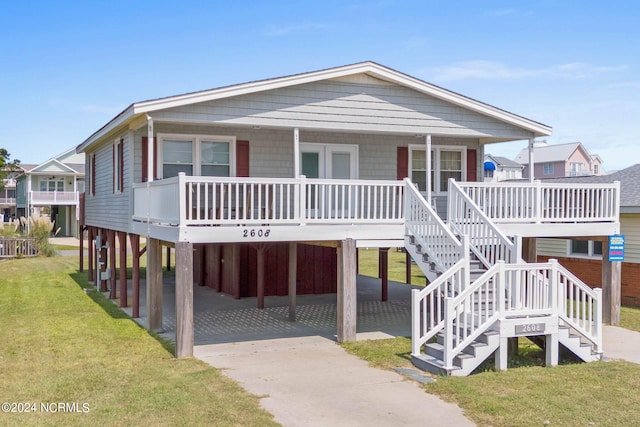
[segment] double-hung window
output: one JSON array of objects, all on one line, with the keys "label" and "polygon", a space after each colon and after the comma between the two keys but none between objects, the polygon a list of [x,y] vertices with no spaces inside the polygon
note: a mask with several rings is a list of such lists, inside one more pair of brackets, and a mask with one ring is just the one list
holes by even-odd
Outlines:
[{"label": "double-hung window", "polygon": [[546,175],[553,175],[554,173],[554,164],[552,163],[544,163],[543,166],[543,174]]},{"label": "double-hung window", "polygon": [[40,181],[40,191],[49,192],[56,192],[54,191],[63,192],[64,190],[64,178],[42,178]]},{"label": "double-hung window", "polygon": [[[431,154],[431,166],[430,170],[431,180],[431,189],[436,193],[446,193],[448,190],[448,179],[452,178],[459,182],[466,179],[466,147],[440,146],[433,146]],[[427,169],[426,164],[426,151],[424,146],[414,145],[410,145],[410,178],[418,187],[420,191],[426,191],[426,186]]]},{"label": "double-hung window", "polygon": [[235,176],[235,170],[233,160],[235,156],[235,137],[223,136],[195,135],[160,135],[160,166],[162,170],[158,171],[164,179],[176,176],[182,171],[189,176]]}]

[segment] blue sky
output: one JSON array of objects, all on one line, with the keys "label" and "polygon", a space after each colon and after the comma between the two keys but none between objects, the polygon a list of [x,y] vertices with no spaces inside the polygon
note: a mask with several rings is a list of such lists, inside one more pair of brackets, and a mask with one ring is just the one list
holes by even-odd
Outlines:
[{"label": "blue sky", "polygon": [[[78,144],[132,102],[371,60],[413,76],[548,125],[555,130],[548,143],[582,142],[590,151],[603,157],[605,170],[615,170],[640,162],[640,8],[635,1],[394,1],[376,0],[270,1],[30,1],[0,1],[0,145],[24,163],[39,163]],[[487,152],[513,158],[526,143],[488,145]]]}]

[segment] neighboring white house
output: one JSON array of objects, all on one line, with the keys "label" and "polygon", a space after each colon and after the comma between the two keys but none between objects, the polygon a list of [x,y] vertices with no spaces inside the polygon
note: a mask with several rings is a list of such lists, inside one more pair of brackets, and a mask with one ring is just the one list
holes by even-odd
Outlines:
[{"label": "neighboring white house", "polygon": [[507,180],[513,180],[522,179],[524,166],[512,160],[505,157],[497,156],[490,154],[485,154],[484,159],[484,182],[495,182]]},{"label": "neighboring white house", "polygon": [[23,216],[27,218],[33,215],[48,215],[55,224],[55,229],[60,229],[57,236],[78,236],[79,195],[84,192],[85,158],[84,153],[76,153],[74,149],[70,149],[38,165],[21,165],[23,172],[16,177],[16,208],[18,217]]},{"label": "neighboring white house", "polygon": [[[489,351],[471,358],[477,364],[496,351],[499,368],[506,369],[506,338],[515,336],[520,328],[535,323],[537,333],[548,336],[550,364],[557,360],[558,341],[581,353],[562,337],[558,324],[567,324],[592,343],[583,359],[599,358],[601,338],[598,332],[600,297],[578,281],[563,281],[564,270],[552,264],[530,265],[521,260],[521,237],[613,234],[619,230],[616,185],[551,188],[534,183],[482,183],[485,145],[550,135],[551,127],[447,90],[373,62],[345,66],[133,103],[80,144],[76,152],[86,154],[87,184],[81,221],[90,238],[89,278],[105,290],[109,279],[112,299],[119,293],[121,306],[128,307],[125,251],[116,275],[115,250],[117,236],[122,251],[129,237],[133,250],[133,314],[137,317],[139,236],[146,237],[146,324],[152,331],[163,327],[162,245],[175,248],[176,356],[191,356],[194,339],[194,282],[235,297],[256,296],[259,309],[269,295],[289,295],[289,313],[295,312],[296,293],[336,293],[338,341],[355,340],[357,327],[356,254],[359,247],[379,248],[406,247],[431,282],[413,301],[414,331],[414,360],[434,359],[445,372],[467,373],[471,366],[457,367],[459,354],[503,322],[498,342],[490,337]],[[584,293],[584,312],[572,313],[558,304],[555,292]],[[422,354],[422,348],[436,333],[445,333],[445,327],[456,335],[446,333],[445,350],[436,356]],[[101,255],[102,268],[110,264],[111,274],[94,271],[95,237],[109,245],[108,261]],[[569,189],[574,197],[587,191],[600,202],[566,204]],[[445,202],[437,204],[447,218],[446,225],[431,207],[434,197]],[[478,278],[471,265],[486,273]],[[479,293],[487,304],[478,304]],[[590,313],[588,327],[583,313]]]},{"label": "neighboring white house", "polygon": [[[594,175],[598,176],[603,174],[601,158],[597,155],[593,155],[579,142],[553,145],[548,144],[544,141],[539,141],[534,144],[533,152],[534,156],[534,178],[539,179],[572,176],[585,176]],[[529,177],[529,149],[523,149],[516,157],[514,161],[524,166],[523,176]]]}]

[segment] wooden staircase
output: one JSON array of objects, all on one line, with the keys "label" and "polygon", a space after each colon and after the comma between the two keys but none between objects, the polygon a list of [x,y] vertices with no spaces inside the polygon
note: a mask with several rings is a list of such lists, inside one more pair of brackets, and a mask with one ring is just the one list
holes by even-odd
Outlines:
[{"label": "wooden staircase", "polygon": [[462,376],[468,375],[490,356],[496,354],[496,368],[507,369],[507,338],[522,336],[539,336],[547,342],[547,365],[557,365],[559,343],[585,361],[600,360],[602,352],[601,313],[602,308],[600,291],[591,289],[553,260],[543,264],[528,264],[520,258],[521,249],[519,239],[506,237],[464,193],[450,190],[449,220],[445,224],[409,182],[406,200],[406,224],[405,247],[430,282],[424,289],[412,291],[412,361],[417,367],[438,374]]}]

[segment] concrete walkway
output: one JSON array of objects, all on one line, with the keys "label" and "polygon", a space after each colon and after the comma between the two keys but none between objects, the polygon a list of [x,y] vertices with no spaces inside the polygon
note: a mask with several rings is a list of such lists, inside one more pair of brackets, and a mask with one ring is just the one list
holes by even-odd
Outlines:
[{"label": "concrete walkway", "polygon": [[[371,367],[364,361],[346,352],[332,340],[318,336],[302,337],[197,346],[194,351],[196,357],[218,368],[248,391],[262,397],[261,405],[274,415],[276,421],[285,426],[411,426],[415,425],[436,426],[473,426],[474,424],[464,416],[460,408],[425,392],[417,382],[407,380],[400,374]],[[366,335],[357,338],[367,339]]]},{"label": "concrete walkway", "polygon": [[637,332],[623,328],[614,326],[603,326],[603,338],[604,360],[623,360],[635,363],[640,364],[640,332]]}]

